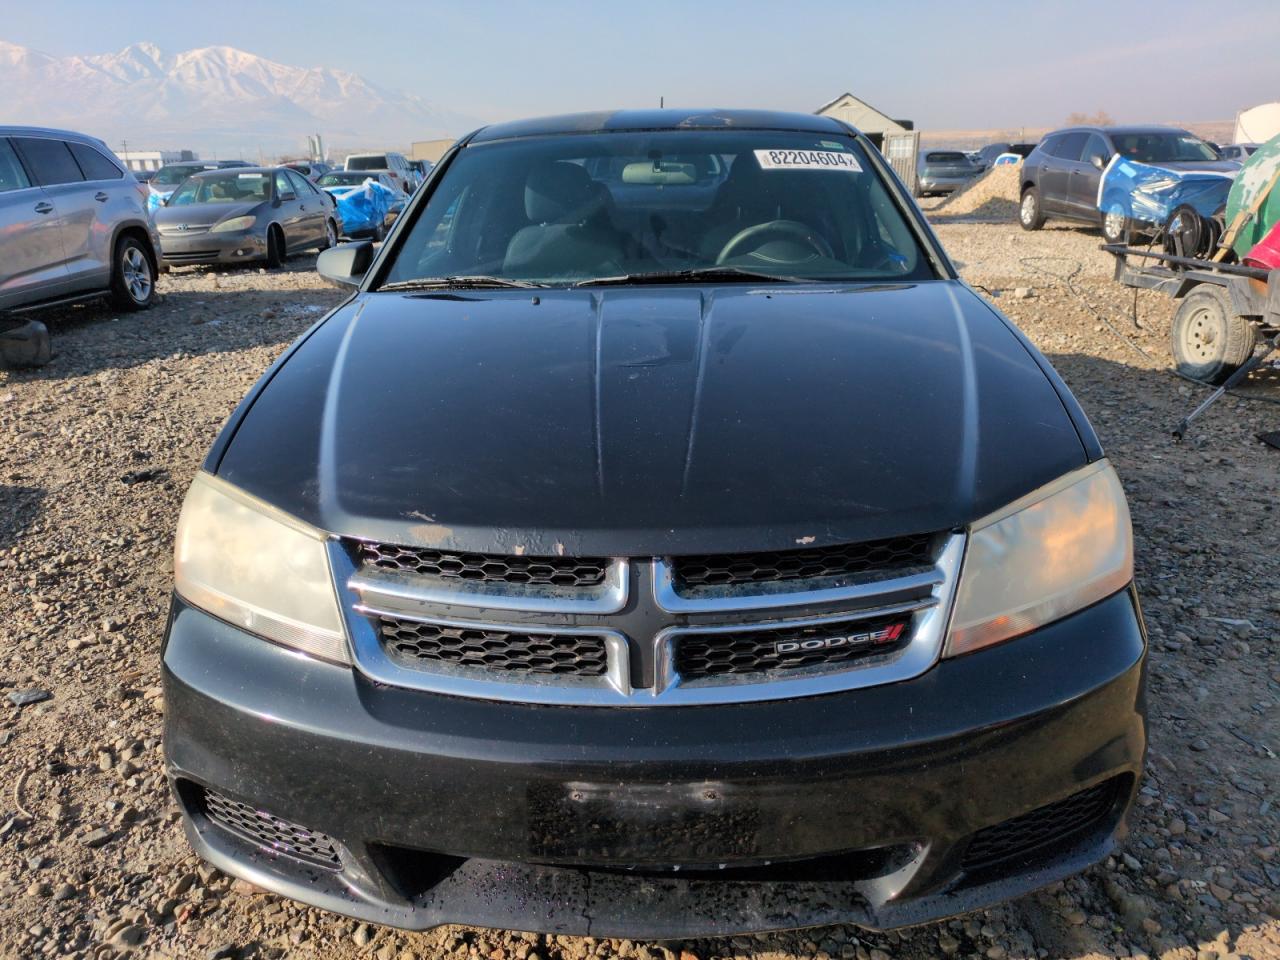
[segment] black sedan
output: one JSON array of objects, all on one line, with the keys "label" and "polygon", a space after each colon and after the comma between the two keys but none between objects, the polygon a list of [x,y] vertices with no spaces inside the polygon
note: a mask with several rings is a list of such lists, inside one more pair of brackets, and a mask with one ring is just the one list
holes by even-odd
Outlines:
[{"label": "black sedan", "polygon": [[333,199],[295,170],[282,167],[266,168],[240,168],[202,172],[187,178],[153,215],[161,240],[161,257],[167,265],[264,262],[270,267],[279,266],[286,257],[310,248],[322,250],[334,245],[339,234]]},{"label": "black sedan", "polygon": [[834,118],[764,112],[667,110],[592,114],[499,124],[462,139],[442,160],[383,245],[361,240],[321,254],[320,275],[350,285],[348,297],[279,359],[227,423],[189,489],[176,535],[175,594],[163,652],[166,766],[194,849],[220,869],[274,892],[368,921],[415,928],[458,923],[600,937],[673,939],[844,922],[891,928],[974,910],[1066,878],[1113,853],[1145,759],[1144,634],[1133,579],[1133,543],[1124,491],[1085,415],[1043,355],[958,275],[917,207],[868,139]]}]

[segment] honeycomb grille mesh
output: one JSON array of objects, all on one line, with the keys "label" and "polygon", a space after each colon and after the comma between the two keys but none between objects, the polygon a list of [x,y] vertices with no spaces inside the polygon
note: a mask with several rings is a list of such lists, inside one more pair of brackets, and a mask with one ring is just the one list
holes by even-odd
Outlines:
[{"label": "honeycomb grille mesh", "polygon": [[1104,818],[1111,810],[1122,788],[1124,778],[1115,778],[1062,800],[1036,809],[1026,814],[984,829],[974,834],[963,856],[962,866],[969,870],[975,870],[998,862],[1066,839],[1084,831]]},{"label": "honeycomb grille mesh", "polygon": [[210,819],[219,826],[264,848],[291,856],[318,866],[337,869],[341,863],[335,842],[325,834],[316,832],[210,790],[205,790],[205,809]]},{"label": "honeycomb grille mesh", "polygon": [[676,640],[675,665],[681,677],[689,679],[704,677],[769,672],[816,665],[839,664],[898,649],[909,639],[909,624],[902,614],[892,617],[763,630],[751,630],[679,635]]},{"label": "honeycomb grille mesh", "polygon": [[379,543],[361,543],[360,550],[362,562],[382,569],[470,581],[567,587],[586,587],[597,586],[604,583],[609,566],[608,558],[584,557],[539,557],[449,552]]},{"label": "honeycomb grille mesh", "polygon": [[932,563],[935,538],[930,533],[812,549],[736,554],[690,555],[672,558],[676,588],[695,588],[810,579],[899,571]]},{"label": "honeycomb grille mesh", "polygon": [[497,671],[509,671],[566,676],[599,677],[606,673],[608,664],[605,641],[601,635],[564,633],[529,633],[487,628],[467,627],[418,622],[384,615],[379,617],[379,628],[384,646],[390,655],[402,661],[418,662],[438,662]]}]

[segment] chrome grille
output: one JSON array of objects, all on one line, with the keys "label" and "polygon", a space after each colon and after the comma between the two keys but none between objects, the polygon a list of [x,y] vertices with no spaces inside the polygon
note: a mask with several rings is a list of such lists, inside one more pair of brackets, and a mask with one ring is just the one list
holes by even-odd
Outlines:
[{"label": "chrome grille", "polygon": [[679,676],[685,679],[789,670],[820,665],[841,664],[867,657],[886,654],[900,648],[909,637],[910,618],[907,614],[893,617],[850,621],[821,621],[770,629],[730,630],[702,633],[686,632],[675,639],[674,662]]},{"label": "chrome grille", "polygon": [[379,618],[383,642],[394,657],[413,662],[433,661],[497,671],[516,671],[538,674],[602,677],[607,671],[607,655],[604,637],[592,634],[533,633],[413,621],[384,615]]},{"label": "chrome grille", "polygon": [[869,573],[884,574],[932,565],[936,536],[928,534],[809,549],[739,554],[711,554],[678,556],[671,561],[676,589],[792,581],[843,576],[855,576]]},{"label": "chrome grille", "polygon": [[213,791],[204,790],[205,811],[211,821],[220,827],[266,849],[291,856],[318,866],[335,869],[342,866],[336,843],[328,835],[314,831]]},{"label": "chrome grille", "polygon": [[597,586],[604,582],[609,562],[606,558],[540,557],[449,552],[388,544],[366,542],[359,547],[363,562],[381,569],[453,579],[500,583],[576,587]]},{"label": "chrome grille", "polygon": [[[345,601],[343,606],[356,667],[375,682],[454,695],[527,703],[628,706],[724,703],[815,695],[907,679],[927,671],[940,655],[964,546],[964,535],[956,533],[807,551],[745,555],[744,566],[701,558],[697,586],[681,580],[688,558],[553,558],[533,583],[518,579],[548,559],[455,553],[417,548],[331,541],[329,557]],[[456,564],[441,565],[448,558],[477,573],[465,578]]]}]

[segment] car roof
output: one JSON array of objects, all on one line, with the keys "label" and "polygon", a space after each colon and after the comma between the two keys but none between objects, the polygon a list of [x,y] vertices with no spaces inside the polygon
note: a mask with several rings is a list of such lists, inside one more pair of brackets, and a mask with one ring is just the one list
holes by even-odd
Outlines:
[{"label": "car roof", "polygon": [[238,167],[225,167],[206,169],[196,172],[192,177],[199,177],[211,174],[218,174],[233,173],[238,174],[271,173],[282,170],[290,169],[284,166],[272,167],[252,166]]},{"label": "car roof", "polygon": [[1068,127],[1055,130],[1045,136],[1075,132],[1095,132],[1110,135],[1160,134],[1186,134],[1190,132],[1182,128],[1160,125],[1131,125],[1097,126],[1084,125],[1080,126]]},{"label": "car roof", "polygon": [[93,136],[69,130],[35,126],[11,125],[0,125],[0,136],[39,136],[71,140],[106,147],[105,141]]},{"label": "car roof", "polygon": [[469,140],[474,143],[521,137],[577,133],[598,133],[611,131],[713,129],[731,128],[783,130],[820,133],[848,134],[849,128],[834,118],[810,114],[778,111],[710,109],[673,109],[623,110],[568,114],[503,122],[481,128]]}]

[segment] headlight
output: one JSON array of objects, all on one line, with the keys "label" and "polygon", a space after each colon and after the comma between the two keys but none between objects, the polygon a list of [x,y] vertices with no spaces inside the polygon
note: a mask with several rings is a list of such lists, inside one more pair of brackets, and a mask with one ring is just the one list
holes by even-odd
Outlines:
[{"label": "headlight", "polygon": [[244,216],[236,217],[221,221],[212,227],[210,232],[235,232],[247,230],[253,227],[256,221],[255,215]]},{"label": "headlight", "polygon": [[959,583],[946,656],[962,654],[1024,634],[1111,595],[1126,586],[1133,578],[1132,536],[1129,513],[1121,485],[1110,463],[1104,460],[1067,475],[973,525]]},{"label": "headlight", "polygon": [[198,473],[187,495],[179,520],[175,550],[175,589],[185,601],[239,627],[279,643],[331,661],[349,663],[345,633],[330,570],[323,534],[208,474]]}]

